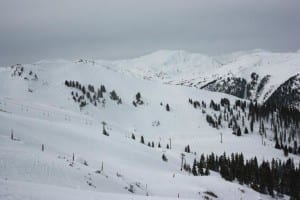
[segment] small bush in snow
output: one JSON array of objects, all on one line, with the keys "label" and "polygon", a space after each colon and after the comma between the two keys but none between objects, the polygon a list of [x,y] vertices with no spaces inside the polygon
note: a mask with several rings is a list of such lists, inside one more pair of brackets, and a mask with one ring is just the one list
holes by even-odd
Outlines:
[{"label": "small bush in snow", "polygon": [[166,162],[168,161],[168,160],[165,154],[162,155],[162,160]]}]

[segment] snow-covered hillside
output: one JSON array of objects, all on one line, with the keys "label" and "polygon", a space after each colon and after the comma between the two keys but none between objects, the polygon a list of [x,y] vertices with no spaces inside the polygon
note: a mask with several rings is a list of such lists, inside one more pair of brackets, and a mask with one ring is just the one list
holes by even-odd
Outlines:
[{"label": "snow-covered hillside", "polygon": [[[226,55],[211,57],[205,55],[180,51],[161,50],[148,55],[143,56],[134,59],[117,61],[98,61],[96,62],[114,70],[140,78],[150,80],[158,80],[164,83],[178,85],[182,85],[222,92],[234,95],[242,98],[256,100],[261,103],[266,101],[277,88],[286,81],[300,72],[300,52],[290,53],[274,53],[261,50],[256,50],[245,52],[238,52]],[[238,85],[241,89],[236,91],[234,87]]]},{"label": "snow-covered hillside", "polygon": [[[198,85],[193,81],[201,77],[206,81],[228,73],[239,74],[246,78],[253,70],[259,72],[260,76],[271,74],[266,90],[274,88],[288,77],[299,71],[299,54],[280,54],[262,53],[242,56],[231,62],[223,64],[216,58],[182,52],[161,51],[150,55],[127,61],[82,61],[75,62],[60,60],[41,61],[33,64],[21,65],[0,68],[0,199],[172,199],[176,198],[193,199],[273,199],[270,195],[258,193],[247,185],[240,185],[237,181],[229,182],[222,178],[219,173],[211,171],[209,176],[195,176],[181,169],[181,155],[188,144],[193,153],[184,153],[186,163],[193,163],[194,158],[200,159],[200,155],[214,153],[218,155],[242,152],[247,160],[256,156],[260,164],[264,160],[277,160],[284,161],[291,157],[298,164],[299,156],[291,153],[287,158],[281,150],[275,149],[270,125],[266,123],[266,134],[263,145],[258,131],[238,137],[232,134],[232,129],[222,122],[217,128],[211,127],[207,121],[207,113],[213,116],[216,112],[212,108],[202,106],[200,111],[189,104],[189,98],[210,104],[211,100],[219,103],[223,97],[233,103],[240,98],[221,93],[213,92],[191,87],[163,84],[159,81],[148,81],[139,78],[158,80],[178,84],[186,80],[192,84]],[[92,91],[91,86],[99,89],[102,84],[107,92],[91,92],[91,96],[86,105],[78,106],[82,102],[81,95],[82,87],[78,85],[84,85],[86,89]],[[69,86],[69,81],[79,82],[76,86]],[[286,63],[290,64],[290,70],[282,69]],[[124,72],[138,77],[126,76],[118,71]],[[142,103],[136,99],[139,91]],[[114,89],[116,100],[111,96]],[[146,144],[140,142],[142,135]],[[163,154],[167,158],[167,162],[162,159]],[[104,129],[109,136],[102,134]],[[168,104],[170,111],[165,110]],[[275,66],[277,70],[270,70]],[[286,195],[281,199],[288,199]],[[247,120],[246,126],[250,126]]]}]

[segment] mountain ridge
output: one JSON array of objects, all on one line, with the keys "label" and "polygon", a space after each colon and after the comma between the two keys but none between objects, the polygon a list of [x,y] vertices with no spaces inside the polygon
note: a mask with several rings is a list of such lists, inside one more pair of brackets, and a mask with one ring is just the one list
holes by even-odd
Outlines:
[{"label": "mountain ridge", "polygon": [[[238,52],[221,56],[216,56],[212,57],[201,54],[191,53],[184,51],[160,50],[147,55],[141,56],[137,58],[125,60],[109,61],[105,61],[97,60],[96,63],[100,65],[104,65],[109,69],[125,74],[143,79],[162,82],[168,84],[180,85],[227,93],[243,98],[257,101],[261,103],[266,102],[269,96],[282,84],[290,78],[300,72],[300,55],[299,51],[290,53],[275,53],[257,49],[252,51]],[[242,94],[234,92],[225,88],[231,88],[235,85],[240,85],[237,87],[242,87]],[[253,76],[257,76],[254,81]]]}]

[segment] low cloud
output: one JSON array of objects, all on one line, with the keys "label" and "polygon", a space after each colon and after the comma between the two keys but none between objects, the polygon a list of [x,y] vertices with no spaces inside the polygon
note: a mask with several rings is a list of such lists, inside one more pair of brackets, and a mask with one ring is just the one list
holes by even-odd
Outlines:
[{"label": "low cloud", "polygon": [[48,58],[61,58],[74,59],[78,58],[105,59],[118,59],[137,56],[160,49],[180,49],[214,55],[235,51],[259,48],[274,51],[296,51],[300,45],[300,11],[300,0],[253,0],[249,1],[239,0],[166,0],[162,1],[156,0],[78,0],[74,1],[68,0],[0,0],[0,65],[6,65],[16,63],[27,63]]}]

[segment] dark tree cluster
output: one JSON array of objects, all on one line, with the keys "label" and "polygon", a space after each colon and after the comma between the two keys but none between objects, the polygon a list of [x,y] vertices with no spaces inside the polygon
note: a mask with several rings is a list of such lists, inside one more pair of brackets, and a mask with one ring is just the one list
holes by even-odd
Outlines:
[{"label": "dark tree cluster", "polygon": [[[89,103],[95,106],[96,106],[99,104],[105,105],[105,100],[103,97],[103,93],[107,92],[104,85],[99,86],[101,87],[97,89],[93,86],[94,85],[88,84],[87,87],[81,84],[80,82],[71,80],[66,80],[65,82],[65,86],[79,90],[75,92],[73,91],[71,92],[72,98],[75,102],[79,104],[80,109],[87,105]],[[80,94],[78,93],[79,91],[80,93]]]},{"label": "dark tree cluster", "polygon": [[211,100],[210,104],[210,108],[216,111],[220,111],[220,105],[216,103],[212,100]]},{"label": "dark tree cluster", "polygon": [[143,105],[144,103],[142,99],[141,101],[141,95],[139,91],[135,96],[136,100],[133,100],[133,104],[136,108],[137,106],[138,105]]},{"label": "dark tree cluster", "polygon": [[243,96],[243,98],[249,98],[247,99],[251,98],[252,94],[256,87],[258,82],[259,75],[257,73],[253,72],[252,72],[250,76],[250,80],[251,78],[250,83],[249,81],[246,85],[246,96]]},{"label": "dark tree cluster", "polygon": [[218,121],[211,116],[212,115],[207,114],[206,117],[206,121],[214,128],[218,128]]},{"label": "dark tree cluster", "polygon": [[300,96],[300,92],[299,88],[300,84],[300,73],[297,74],[289,78],[288,80],[283,83],[271,94],[266,103],[267,104],[272,106],[273,105],[277,105],[290,108],[292,107],[297,109],[298,107],[299,109]]},{"label": "dark tree cluster", "polygon": [[244,97],[247,86],[247,82],[244,78],[228,76],[229,77],[225,77],[219,80],[215,80],[210,82],[202,87],[200,88],[203,89],[207,89],[211,91],[214,91],[221,92],[229,94],[242,98]]},{"label": "dark tree cluster", "polygon": [[249,107],[249,113],[248,118],[251,119],[250,128],[253,131],[253,124],[258,123],[259,125],[259,130],[258,130],[260,134],[265,135],[266,131],[265,124],[270,123],[275,143],[275,148],[282,149],[285,155],[289,153],[300,154],[300,147],[298,143],[300,136],[300,112],[296,109],[292,107],[286,107],[282,105],[267,103],[263,105],[259,105],[256,103],[250,102]]},{"label": "dark tree cluster", "polygon": [[245,184],[257,191],[264,194],[268,194],[274,197],[275,193],[273,192],[276,191],[277,195],[284,194],[288,195],[295,200],[300,199],[300,163],[298,167],[296,167],[292,159],[288,159],[286,162],[278,161],[274,159],[270,162],[268,161],[264,161],[259,165],[256,157],[248,160],[245,160],[242,153],[231,154],[230,157],[225,154],[218,156],[213,153],[205,157],[202,153],[200,161],[194,160],[193,164],[192,169],[186,164],[184,165],[184,169],[192,173],[196,176],[199,175],[206,175],[206,171],[211,170],[219,173],[225,179],[229,181],[237,181],[241,184]]},{"label": "dark tree cluster", "polygon": [[14,69],[11,75],[12,76],[22,76],[22,75],[24,71],[24,67],[20,64],[15,64],[17,65],[13,65],[12,64],[11,69]]},{"label": "dark tree cluster", "polygon": [[194,100],[191,98],[188,99],[188,100],[190,104],[194,106],[195,109],[199,108],[203,107],[201,108],[206,108],[206,104],[203,100],[200,104],[200,101],[196,100]]},{"label": "dark tree cluster", "polygon": [[190,147],[188,144],[184,149],[184,150],[186,153],[190,153],[191,152]]},{"label": "dark tree cluster", "polygon": [[230,100],[226,98],[222,98],[220,102],[221,106],[226,107],[226,105],[229,109],[230,107]]},{"label": "dark tree cluster", "polygon": [[[21,76],[25,74],[25,72],[24,67],[20,64],[15,64],[17,65],[12,65],[11,68],[13,71],[11,75],[12,77],[16,76],[23,77]],[[30,70],[27,76],[24,76],[24,80],[28,80],[37,81],[38,79],[38,78],[37,74]]]},{"label": "dark tree cluster", "polygon": [[257,94],[260,94],[262,90],[266,84],[269,80],[269,78],[272,76],[269,75],[267,75],[263,77],[257,87]]},{"label": "dark tree cluster", "polygon": [[121,99],[117,94],[115,90],[112,90],[110,93],[110,99],[117,102],[117,104],[122,104],[122,100]]},{"label": "dark tree cluster", "polygon": [[206,162],[205,163],[205,158],[203,154],[202,154],[199,161],[198,162],[195,158],[192,166],[192,169],[189,164],[184,163],[183,168],[184,169],[190,173],[191,173],[195,176],[208,176],[210,174],[208,166]]},{"label": "dark tree cluster", "polygon": [[[209,108],[214,112],[206,115],[206,120],[211,127],[219,129],[221,127],[227,126],[228,128],[232,129],[232,133],[237,136],[241,136],[250,132],[256,132],[260,134],[262,138],[262,144],[266,144],[264,140],[267,138],[267,133],[273,135],[274,143],[275,148],[283,150],[285,156],[289,153],[300,154],[300,112],[296,109],[292,107],[285,107],[282,105],[268,103],[261,105],[251,101],[248,103],[242,100],[236,100],[232,105],[229,99],[225,98],[222,98],[219,104],[211,100]],[[207,113],[205,101],[204,103],[203,100],[201,106],[194,106],[194,108],[201,108],[203,114]],[[195,101],[189,98],[189,104],[194,105]],[[253,77],[255,77],[254,73]]]},{"label": "dark tree cluster", "polygon": [[190,97],[189,99],[189,103],[193,105],[195,109],[197,108],[201,108],[201,106],[200,102],[196,100],[197,101],[193,101]]},{"label": "dark tree cluster", "polygon": [[[155,148],[155,142],[153,141],[148,141],[147,146],[153,148]],[[146,145],[146,142],[144,136],[141,136],[140,141],[140,143]],[[131,139],[135,140],[136,138],[135,134],[133,133],[132,132]],[[161,148],[161,146],[160,141],[159,143],[158,141],[157,148]],[[166,148],[169,149],[169,144],[168,145],[167,143]]]}]

